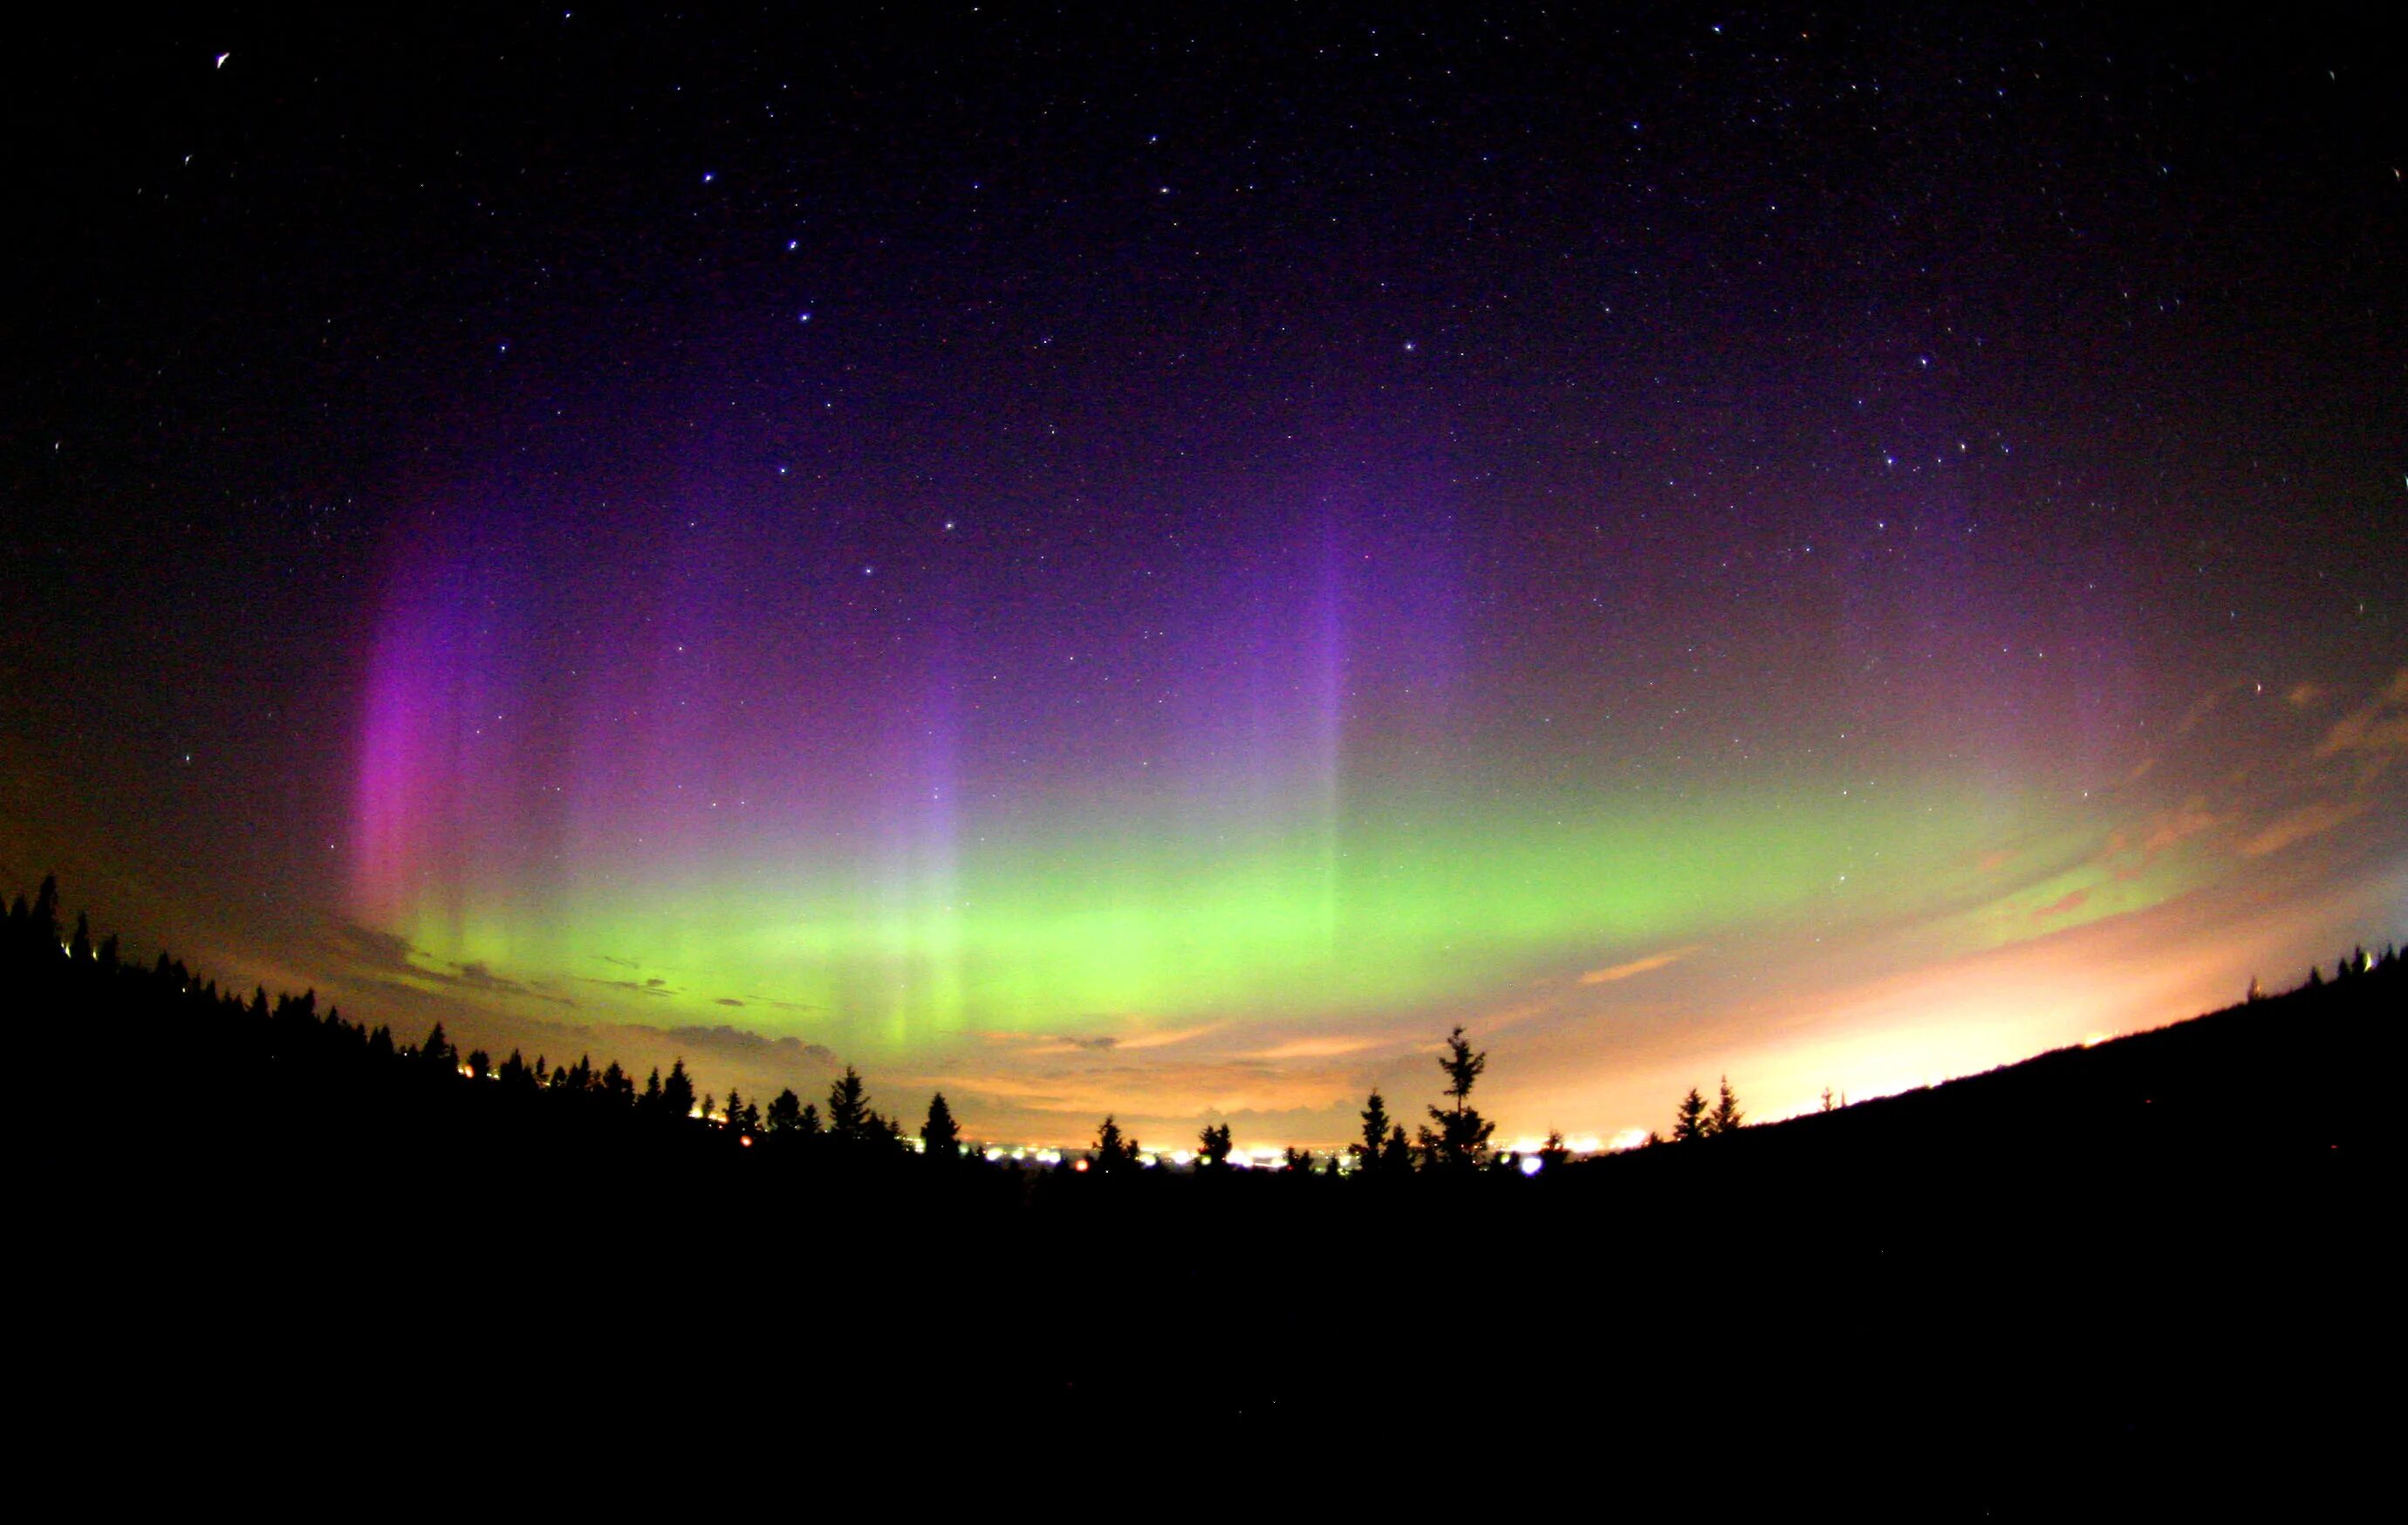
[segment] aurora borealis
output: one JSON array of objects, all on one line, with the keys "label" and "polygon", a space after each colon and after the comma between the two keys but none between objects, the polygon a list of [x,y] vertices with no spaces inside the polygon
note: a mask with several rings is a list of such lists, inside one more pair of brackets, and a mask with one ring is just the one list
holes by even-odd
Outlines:
[{"label": "aurora borealis", "polygon": [[1248,1144],[1335,1143],[1371,1086],[1417,1107],[1437,1038],[1459,1021],[1488,1049],[1501,1138],[1659,1127],[1680,1089],[1727,1072],[1762,1116],[1921,1082],[2215,1006],[2406,924],[2408,214],[2386,69],[2344,29],[2165,27],[2054,7],[1872,22],[1806,11],[1224,16],[956,7],[824,23],[536,14],[383,34],[233,15],[138,40],[63,37],[29,238],[37,271],[9,344],[0,864],[11,889],[50,869],[131,942],[495,1048],[693,1063],[709,1087],[815,1089],[850,1059],[902,1111],[939,1085],[980,1136],[1080,1142],[1107,1110],[1164,1143],[1224,1117]]}]

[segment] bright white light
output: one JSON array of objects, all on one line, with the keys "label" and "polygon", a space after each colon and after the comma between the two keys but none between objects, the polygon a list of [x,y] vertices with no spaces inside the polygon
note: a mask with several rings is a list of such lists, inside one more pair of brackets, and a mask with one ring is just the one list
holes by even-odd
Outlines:
[{"label": "bright white light", "polygon": [[1535,1155],[1526,1155],[1521,1158],[1519,1167],[1521,1172],[1526,1177],[1535,1175],[1542,1169],[1543,1161]]}]

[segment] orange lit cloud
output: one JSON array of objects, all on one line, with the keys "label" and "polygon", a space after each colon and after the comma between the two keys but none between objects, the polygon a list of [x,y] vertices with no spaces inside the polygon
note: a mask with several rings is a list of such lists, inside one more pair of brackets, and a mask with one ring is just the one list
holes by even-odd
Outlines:
[{"label": "orange lit cloud", "polygon": [[2036,918],[2045,918],[2068,914],[2082,907],[2089,899],[2090,891],[2087,887],[2073,890],[2050,904],[2035,909],[2031,914]]},{"label": "orange lit cloud", "polygon": [[2270,855],[2357,819],[2372,809],[2372,800],[2361,798],[2310,804],[2288,813],[2260,829],[2242,843],[2240,850],[2244,856],[2257,857]]},{"label": "orange lit cloud", "polygon": [[2408,751],[2408,669],[2401,669],[2374,700],[2334,724],[2314,753],[2321,760],[2347,752],[2365,752],[2386,757]]},{"label": "orange lit cloud", "polygon": [[1334,1037],[1312,1037],[1293,1040],[1264,1050],[1254,1051],[1243,1057],[1268,1060],[1332,1057],[1362,1052],[1377,1045],[1372,1039]]},{"label": "orange lit cloud", "polygon": [[1698,951],[1695,944],[1673,949],[1582,973],[1578,982],[1581,985],[1593,985],[1618,982],[1667,967]]}]

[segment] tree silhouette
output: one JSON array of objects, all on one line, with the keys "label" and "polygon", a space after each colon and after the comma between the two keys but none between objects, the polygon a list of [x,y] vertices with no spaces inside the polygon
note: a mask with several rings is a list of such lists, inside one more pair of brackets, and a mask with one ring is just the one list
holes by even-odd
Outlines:
[{"label": "tree silhouette", "polygon": [[683,1119],[691,1115],[696,1106],[696,1092],[680,1057],[674,1060],[671,1072],[662,1084],[660,1094],[661,1114],[669,1119]]},{"label": "tree silhouette", "polygon": [[1708,1121],[1708,1133],[1716,1136],[1735,1131],[1743,1125],[1744,1115],[1738,1106],[1737,1100],[1726,1075],[1721,1078],[1717,1101]]},{"label": "tree silhouette", "polygon": [[1382,1150],[1392,1123],[1380,1092],[1376,1088],[1369,1094],[1366,1108],[1360,1113],[1362,1142],[1349,1145],[1349,1152],[1356,1156],[1361,1168],[1367,1172],[1376,1169],[1382,1164]]},{"label": "tree silhouette", "polygon": [[800,1132],[803,1108],[799,1097],[791,1087],[786,1087],[769,1104],[765,1116],[765,1127],[767,1133],[780,1136]]},{"label": "tree silhouette", "polygon": [[1544,1142],[1537,1154],[1545,1169],[1554,1169],[1569,1162],[1570,1155],[1563,1135],[1559,1129],[1551,1129]]},{"label": "tree silhouette", "polygon": [[55,874],[49,874],[42,880],[29,915],[28,928],[37,950],[47,957],[49,948],[58,943],[58,887]]},{"label": "tree silhouette", "polygon": [[[438,1021],[416,1053],[423,1067],[430,1074],[451,1075],[456,1073],[458,1062],[455,1050],[448,1040],[443,1024]],[[264,1014],[265,1007],[265,990],[263,986],[255,995],[253,1007]]]},{"label": "tree silhouette", "polygon": [[932,1158],[950,1160],[957,1158],[960,1151],[960,1131],[943,1094],[939,1091],[933,1094],[920,1133],[924,1154]]},{"label": "tree silhouette", "polygon": [[1422,1127],[1419,1141],[1424,1154],[1436,1167],[1469,1170],[1486,1164],[1489,1141],[1495,1126],[1469,1105],[1469,1095],[1486,1064],[1486,1054],[1473,1052],[1459,1024],[1447,1038],[1447,1053],[1437,1061],[1448,1079],[1447,1094],[1454,1105],[1444,1109],[1433,1106],[1427,1110],[1438,1128]]},{"label": "tree silhouette", "polygon": [[842,1075],[831,1083],[827,1102],[828,1130],[835,1139],[846,1144],[857,1144],[869,1141],[876,1115],[869,1107],[865,1082],[854,1068],[848,1065]]},{"label": "tree silhouette", "polygon": [[1378,1165],[1383,1172],[1400,1174],[1412,1172],[1413,1161],[1413,1147],[1403,1125],[1398,1123],[1393,1126],[1380,1153]]},{"label": "tree silhouette", "polygon": [[1225,1167],[1232,1149],[1232,1139],[1230,1127],[1226,1122],[1216,1125],[1206,1125],[1199,1136],[1199,1164],[1210,1170]]},{"label": "tree silhouette", "polygon": [[1100,1126],[1092,1152],[1093,1166],[1099,1172],[1111,1173],[1135,1167],[1140,1147],[1134,1138],[1125,1138],[1113,1115],[1108,1115]]},{"label": "tree silhouette", "polygon": [[1710,1126],[1707,1119],[1707,1105],[1701,1094],[1694,1086],[1677,1105],[1675,1124],[1671,1136],[1672,1143],[1693,1142],[1709,1135]]}]

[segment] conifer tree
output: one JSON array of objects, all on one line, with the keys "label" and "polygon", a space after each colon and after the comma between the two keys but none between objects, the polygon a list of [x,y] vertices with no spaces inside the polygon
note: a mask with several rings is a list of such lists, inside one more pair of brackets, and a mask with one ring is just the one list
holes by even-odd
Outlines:
[{"label": "conifer tree", "polygon": [[1707,1133],[1716,1136],[1735,1131],[1742,1126],[1744,1115],[1739,1108],[1735,1095],[1726,1075],[1720,1081],[1718,1098],[1713,1112],[1707,1121]]},{"label": "conifer tree", "polygon": [[1362,1169],[1368,1172],[1380,1166],[1382,1150],[1391,1124],[1382,1094],[1376,1088],[1369,1094],[1366,1108],[1360,1113],[1362,1142],[1349,1145],[1349,1152],[1356,1156]]},{"label": "conifer tree", "polygon": [[767,1133],[780,1136],[800,1131],[802,1102],[792,1087],[786,1087],[773,1100],[765,1115],[765,1129]]},{"label": "conifer tree", "polygon": [[828,1131],[838,1141],[850,1144],[865,1142],[872,1133],[874,1116],[867,1101],[865,1083],[854,1068],[848,1065],[842,1075],[832,1083],[828,1096]]},{"label": "conifer tree", "polygon": [[1672,1142],[1679,1143],[1692,1142],[1707,1136],[1709,1127],[1706,1116],[1707,1105],[1700,1092],[1694,1086],[1683,1099],[1676,1109],[1675,1126],[1671,1135]]},{"label": "conifer tree", "polygon": [[1425,1126],[1420,1130],[1420,1142],[1425,1157],[1439,1167],[1472,1169],[1487,1163],[1489,1140],[1495,1126],[1469,1105],[1469,1095],[1486,1064],[1486,1054],[1473,1052],[1459,1024],[1447,1039],[1447,1053],[1437,1061],[1448,1079],[1447,1094],[1453,1104],[1444,1110],[1432,1105],[1428,1110],[1437,1129]]},{"label": "conifer tree", "polygon": [[672,1119],[682,1119],[692,1115],[696,1104],[695,1088],[682,1063],[682,1057],[674,1059],[670,1073],[663,1080],[661,1091],[661,1108],[664,1115]]},{"label": "conifer tree", "polygon": [[933,1093],[920,1134],[924,1152],[929,1158],[949,1160],[958,1158],[960,1150],[960,1131],[942,1092]]},{"label": "conifer tree", "polygon": [[1199,1163],[1209,1169],[1218,1169],[1226,1166],[1232,1148],[1232,1138],[1230,1127],[1226,1122],[1216,1125],[1206,1125],[1199,1136]]},{"label": "conifer tree", "polygon": [[1127,1169],[1135,1164],[1140,1149],[1137,1140],[1125,1137],[1113,1115],[1108,1115],[1100,1126],[1091,1155],[1094,1168],[1102,1173],[1110,1173]]},{"label": "conifer tree", "polygon": [[45,953],[58,942],[58,887],[55,874],[48,874],[42,880],[30,914],[29,926],[36,945]]}]

